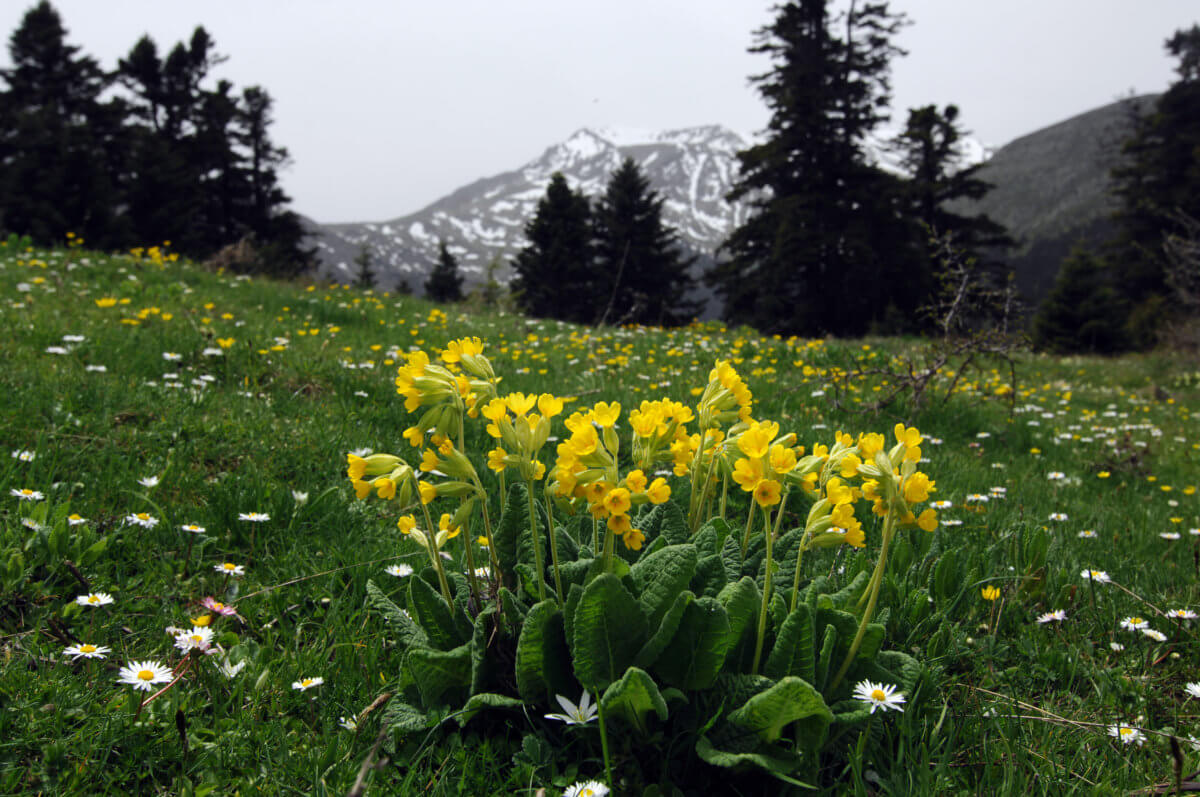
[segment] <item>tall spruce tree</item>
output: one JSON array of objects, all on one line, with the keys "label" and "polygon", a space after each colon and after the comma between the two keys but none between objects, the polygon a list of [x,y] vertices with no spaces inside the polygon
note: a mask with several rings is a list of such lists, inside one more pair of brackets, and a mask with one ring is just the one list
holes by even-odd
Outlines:
[{"label": "tall spruce tree", "polygon": [[443,240],[439,244],[439,259],[426,281],[424,286],[426,298],[436,302],[456,302],[464,299],[462,290],[464,278],[460,271],[457,260],[447,247]]},{"label": "tall spruce tree", "polygon": [[890,92],[889,59],[903,52],[890,42],[904,20],[889,11],[887,2],[852,3],[844,13],[830,17],[827,0],[794,0],[778,7],[775,21],[758,31],[752,52],[767,54],[773,61],[771,72],[751,78],[771,110],[766,140],[739,154],[741,175],[728,198],[745,200],[750,206],[749,218],[728,237],[721,249],[722,260],[709,272],[708,280],[724,302],[724,316],[734,323],[749,323],[765,331],[805,334],[827,332],[856,335],[890,317],[907,315],[921,302],[923,280],[912,277],[920,268],[918,231],[905,213],[902,181],[869,164],[863,145],[866,137],[885,117]]},{"label": "tall spruce tree", "polygon": [[535,214],[523,230],[528,243],[512,260],[515,274],[512,286],[515,305],[527,315],[590,324],[600,317],[607,297],[600,296],[594,263],[590,206],[585,196],[572,190],[561,173],[557,172],[552,175],[544,197],[539,200]]},{"label": "tall spruce tree", "polygon": [[123,147],[121,129],[124,106],[118,100],[100,100],[111,81],[93,58],[80,54],[80,48],[66,43],[66,30],[58,12],[44,0],[26,12],[17,30],[9,37],[9,52],[13,67],[0,71],[5,86],[0,95],[0,229],[28,234],[40,244],[61,244],[67,232],[73,232],[96,246],[111,246],[123,236],[118,215],[119,166]]},{"label": "tall spruce tree", "polygon": [[1113,276],[1106,260],[1092,253],[1076,248],[1063,264],[1052,289],[1039,308],[1033,322],[1034,341],[1039,348],[1057,353],[1093,352],[1111,353],[1128,347],[1120,321],[1124,311],[1121,300],[1113,284]]},{"label": "tall spruce tree", "polygon": [[1118,234],[1110,257],[1120,290],[1130,303],[1131,313],[1126,322],[1133,346],[1152,345],[1159,324],[1170,317],[1169,287],[1166,283],[1166,258],[1163,247],[1166,237],[1184,233],[1182,218],[1200,218],[1200,24],[1189,29],[1177,31],[1166,43],[1167,52],[1178,59],[1177,79],[1159,99],[1154,111],[1137,122],[1134,132],[1123,148],[1124,161],[1113,173],[1120,207],[1117,214]]},{"label": "tall spruce tree", "polygon": [[632,158],[626,158],[610,178],[605,192],[594,208],[593,218],[596,252],[597,299],[606,304],[601,320],[613,322],[671,326],[690,321],[701,305],[687,296],[694,284],[689,269],[697,258],[682,256],[677,233],[662,221],[663,199],[651,188],[648,180]]}]

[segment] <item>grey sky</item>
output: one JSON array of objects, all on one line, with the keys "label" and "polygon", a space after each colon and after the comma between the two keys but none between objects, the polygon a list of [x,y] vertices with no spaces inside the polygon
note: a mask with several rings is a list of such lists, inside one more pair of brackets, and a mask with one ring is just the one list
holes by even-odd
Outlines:
[{"label": "grey sky", "polygon": [[[210,0],[199,4],[173,0],[52,0],[64,18],[70,39],[109,68],[146,32],[165,50],[203,24],[229,59],[216,73],[240,86],[262,84],[276,100],[273,138],[290,150],[294,161],[282,177],[296,210],[323,222],[384,220],[411,213],[470,181],[517,167],[580,127],[603,125],[661,130],[716,122],[748,134],[764,127],[768,111],[746,78],[770,68],[765,58],[747,53],[753,31],[770,20],[773,3],[762,0],[430,0]],[[893,0],[892,9],[907,13],[913,23],[897,41],[910,55],[893,63],[894,123],[902,122],[906,107],[956,102],[972,135],[993,146],[1130,93],[1162,91],[1172,79],[1171,65],[1161,43],[1175,30],[1200,20],[1196,0]],[[3,3],[0,31],[9,36],[32,1]]]}]

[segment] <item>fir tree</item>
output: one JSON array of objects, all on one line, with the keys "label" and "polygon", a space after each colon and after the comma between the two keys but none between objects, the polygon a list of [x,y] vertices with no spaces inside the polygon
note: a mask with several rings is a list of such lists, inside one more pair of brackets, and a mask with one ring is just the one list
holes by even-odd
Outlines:
[{"label": "fir tree", "polygon": [[1117,214],[1118,234],[1110,256],[1122,294],[1130,301],[1131,313],[1127,323],[1134,345],[1143,346],[1154,342],[1156,325],[1170,316],[1166,310],[1170,293],[1166,280],[1166,260],[1163,248],[1165,238],[1183,233],[1181,218],[1200,218],[1200,25],[1176,32],[1165,44],[1169,53],[1178,59],[1176,82],[1160,97],[1153,113],[1139,119],[1133,134],[1123,147],[1124,161],[1113,173],[1120,207]]},{"label": "fir tree", "polygon": [[364,242],[360,244],[359,251],[353,260],[354,264],[358,267],[355,279],[357,284],[361,288],[368,289],[373,287],[375,280],[375,276],[373,271],[372,254],[371,247]]},{"label": "fir tree", "polygon": [[1113,284],[1111,271],[1103,259],[1078,247],[1063,263],[1053,288],[1039,308],[1033,322],[1034,340],[1039,348],[1058,353],[1090,352],[1111,353],[1127,347],[1120,323],[1124,310]]},{"label": "fir tree", "polygon": [[677,325],[692,320],[700,304],[686,297],[693,284],[689,269],[696,259],[681,255],[677,233],[662,222],[662,198],[650,188],[649,181],[630,157],[610,177],[605,193],[595,207],[593,216],[595,235],[598,299],[607,303],[601,320],[666,326]]},{"label": "fir tree", "polygon": [[552,175],[545,195],[539,200],[535,214],[523,230],[528,243],[513,259],[514,278],[511,286],[515,303],[520,310],[528,315],[584,323],[593,323],[602,313],[606,297],[599,296],[593,257],[591,213],[588,201],[583,195],[571,190],[562,174],[557,172]]},{"label": "fir tree", "polygon": [[856,334],[885,319],[910,314],[921,301],[924,279],[918,275],[920,236],[904,209],[902,182],[869,164],[863,146],[866,135],[884,119],[890,91],[888,73],[890,58],[902,52],[890,42],[904,19],[890,13],[886,2],[852,4],[842,17],[830,18],[827,0],[795,0],[779,7],[774,22],[758,31],[752,52],[768,54],[774,62],[771,72],[752,78],[771,111],[766,141],[738,154],[742,173],[729,198],[748,201],[751,215],[721,246],[722,260],[709,272],[708,280],[723,300],[725,317],[735,323],[750,323],[765,331],[806,334],[825,332]]},{"label": "fir tree", "polygon": [[457,302],[463,299],[462,287],[464,279],[460,271],[456,258],[451,254],[444,241],[439,243],[439,258],[424,286],[426,298],[436,302]]}]

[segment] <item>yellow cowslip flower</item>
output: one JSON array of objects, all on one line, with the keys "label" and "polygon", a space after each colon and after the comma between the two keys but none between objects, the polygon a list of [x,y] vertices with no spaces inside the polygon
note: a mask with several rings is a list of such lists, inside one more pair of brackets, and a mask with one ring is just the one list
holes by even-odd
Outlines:
[{"label": "yellow cowslip flower", "polygon": [[572,452],[577,458],[584,457],[596,451],[599,445],[599,438],[594,427],[589,424],[581,428],[573,434],[568,443]]},{"label": "yellow cowslip flower", "polygon": [[422,451],[422,460],[419,470],[426,472],[430,472],[439,470],[440,463],[437,453],[429,448]]},{"label": "yellow cowslip flower", "polygon": [[410,426],[403,432],[402,437],[414,447],[419,448],[423,445],[424,439],[424,432],[417,426]]},{"label": "yellow cowslip flower", "polygon": [[848,504],[854,500],[853,490],[850,485],[845,484],[837,477],[832,477],[827,482],[825,486],[826,496],[833,505]]},{"label": "yellow cowslip flower", "polygon": [[537,402],[538,410],[544,418],[551,418],[560,414],[563,410],[564,403],[563,399],[544,392],[538,398]]},{"label": "yellow cowslip flower", "polygon": [[844,529],[844,538],[846,543],[855,548],[865,548],[865,533],[860,524],[856,524],[854,527]]},{"label": "yellow cowslip flower", "polygon": [[205,614],[195,618],[190,618],[191,623],[193,626],[206,627],[210,625],[212,621],[212,615]]},{"label": "yellow cowslip flower", "polygon": [[628,489],[621,487],[617,487],[607,492],[604,498],[604,505],[611,515],[623,515],[627,513],[631,506],[630,493]]},{"label": "yellow cowslip flower", "polygon": [[646,491],[647,479],[642,470],[634,470],[625,475],[624,484],[630,493],[643,493]]},{"label": "yellow cowslip flower", "polygon": [[439,442],[437,443],[439,455],[440,454],[445,457],[451,456],[455,449],[453,442],[450,438],[444,438]]},{"label": "yellow cowslip flower", "polygon": [[840,463],[840,473],[842,478],[850,479],[856,475],[858,466],[862,464],[862,460],[856,455],[852,453],[845,456]]},{"label": "yellow cowslip flower", "polygon": [[383,499],[390,500],[395,498],[397,485],[392,479],[386,476],[381,476],[373,481],[372,485],[377,491],[377,496]]},{"label": "yellow cowslip flower", "polygon": [[441,354],[441,359],[448,364],[455,364],[460,362],[464,356],[475,355],[481,355],[483,348],[483,342],[479,337],[465,338],[450,341],[445,349]]},{"label": "yellow cowslip flower", "polygon": [[231,337],[227,338],[217,338],[216,341],[219,347],[223,349],[231,348],[235,341],[235,339]]},{"label": "yellow cowslip flower", "polygon": [[907,427],[902,423],[897,423],[894,429],[894,433],[898,442],[902,443],[909,448],[920,446],[923,438],[917,427]]},{"label": "yellow cowslip flower", "polygon": [[779,503],[781,499],[781,483],[772,479],[763,479],[755,486],[754,493],[754,499],[760,507],[766,507],[773,506]]},{"label": "yellow cowslip flower", "polygon": [[646,491],[647,496],[652,504],[661,504],[667,501],[671,494],[671,489],[664,479],[660,477],[655,479],[649,486]]},{"label": "yellow cowslip flower", "polygon": [[864,461],[870,461],[874,459],[875,454],[883,450],[886,444],[886,439],[882,434],[876,433],[866,433],[860,435],[858,442],[858,451]]},{"label": "yellow cowslip flower", "polygon": [[741,458],[735,462],[732,478],[745,492],[753,492],[765,475],[763,464],[760,460]]},{"label": "yellow cowslip flower", "polygon": [[537,396],[533,394],[526,395],[518,392],[512,393],[505,397],[505,402],[509,410],[511,410],[515,416],[523,416],[533,408],[537,401]]},{"label": "yellow cowslip flower", "polygon": [[795,452],[791,447],[777,443],[771,446],[769,453],[769,463],[772,470],[780,474],[784,474],[788,473],[795,468],[797,461]]},{"label": "yellow cowslip flower", "polygon": [[932,509],[925,509],[917,519],[917,523],[918,527],[927,532],[932,532],[936,530],[938,523],[936,512]]},{"label": "yellow cowslip flower", "polygon": [[497,473],[504,471],[506,467],[505,458],[507,455],[503,448],[498,447],[489,451],[487,465],[490,469]]},{"label": "yellow cowslip flower", "polygon": [[366,476],[375,476],[387,474],[403,464],[403,460],[393,455],[383,454],[373,454],[364,458],[349,453],[347,457],[349,478],[353,481],[362,479]]},{"label": "yellow cowslip flower", "polygon": [[631,528],[622,535],[622,541],[628,549],[636,551],[641,549],[645,540],[645,536],[639,529]]},{"label": "yellow cowslip flower", "polygon": [[490,547],[491,543],[489,539],[486,535],[482,535],[477,538],[476,542],[483,547]]},{"label": "yellow cowslip flower", "polygon": [[991,585],[981,588],[981,595],[983,599],[990,602],[995,600],[1000,596],[1001,592],[999,588]]},{"label": "yellow cowslip flower", "polygon": [[98,308],[109,308],[114,306],[119,302],[115,297],[103,297],[94,301]]},{"label": "yellow cowslip flower", "polygon": [[755,423],[740,435],[737,441],[738,448],[748,457],[755,459],[761,459],[767,455],[772,437],[770,429],[762,424]]},{"label": "yellow cowslip flower", "polygon": [[352,485],[356,493],[356,497],[360,500],[365,500],[370,494],[372,487],[371,483],[361,480],[352,480]]},{"label": "yellow cowslip flower", "polygon": [[418,488],[420,499],[423,504],[428,504],[434,500],[437,496],[437,487],[425,481],[418,481]]},{"label": "yellow cowslip flower", "polygon": [[413,515],[405,515],[397,518],[397,528],[403,533],[407,535],[415,529],[417,524]]},{"label": "yellow cowslip flower", "polygon": [[903,487],[903,495],[906,502],[910,504],[915,504],[928,500],[930,493],[934,490],[935,482],[922,472],[916,471],[905,480]]},{"label": "yellow cowslip flower", "polygon": [[609,428],[613,426],[620,414],[621,406],[618,402],[607,403],[605,402],[598,402],[594,407],[592,413],[594,421],[603,428]]},{"label": "yellow cowslip flower", "polygon": [[588,484],[585,488],[585,499],[594,507],[599,506],[603,507],[604,498],[612,487],[609,483],[603,480],[598,480]]},{"label": "yellow cowslip flower", "polygon": [[461,526],[454,526],[452,516],[447,513],[443,513],[439,520],[438,548],[446,540],[456,537],[462,530]]}]

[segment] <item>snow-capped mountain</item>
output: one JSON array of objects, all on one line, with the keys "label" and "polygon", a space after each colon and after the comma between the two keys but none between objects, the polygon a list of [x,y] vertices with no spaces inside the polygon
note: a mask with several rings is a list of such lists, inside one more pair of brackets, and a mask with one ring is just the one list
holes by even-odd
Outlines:
[{"label": "snow-capped mountain", "polygon": [[[746,219],[747,207],[724,199],[736,179],[738,151],[749,147],[750,140],[724,127],[713,125],[658,132],[608,128],[580,129],[563,142],[550,146],[541,156],[518,169],[471,183],[413,214],[386,222],[322,225],[315,230],[322,277],[352,281],[360,270],[355,261],[366,247],[380,288],[391,289],[403,280],[418,293],[437,258],[439,241],[444,241],[457,259],[469,285],[483,281],[487,264],[497,257],[501,265],[495,277],[504,283],[511,277],[510,258],[525,245],[524,227],[533,216],[554,172],[561,171],[571,187],[594,199],[602,194],[609,178],[625,157],[633,157],[663,199],[664,221],[678,231],[682,244],[700,255],[711,255],[729,233]],[[891,167],[883,146],[872,147],[882,168]],[[964,150],[974,160],[985,153],[971,141]]]}]

